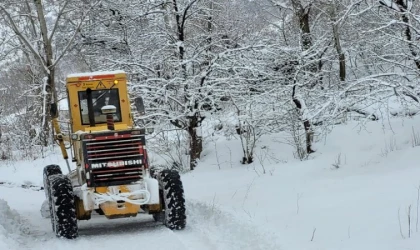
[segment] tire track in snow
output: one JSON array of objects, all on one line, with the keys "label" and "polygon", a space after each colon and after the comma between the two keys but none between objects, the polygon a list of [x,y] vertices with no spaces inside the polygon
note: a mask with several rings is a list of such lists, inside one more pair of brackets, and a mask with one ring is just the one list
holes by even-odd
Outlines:
[{"label": "tire track in snow", "polygon": [[[29,209],[25,208],[19,213],[9,208],[0,212],[9,218],[13,218],[15,224],[8,229],[13,237],[16,248],[12,247],[8,249],[54,250],[59,249],[102,249],[102,250],[123,248],[126,250],[142,248],[160,249],[183,250],[254,250],[281,249],[275,246],[269,235],[259,232],[252,225],[241,220],[228,212],[223,211],[212,205],[192,200],[187,200],[187,225],[184,230],[176,231],[171,231],[161,224],[156,222],[148,215],[139,215],[135,218],[109,220],[101,216],[94,216],[90,221],[79,221],[79,227],[80,237],[75,240],[57,239],[51,229],[50,220],[41,217],[40,206],[35,205]],[[43,200],[45,194],[32,190],[20,192],[20,199],[34,200],[34,195]],[[23,189],[17,187],[8,187],[17,191]],[[14,205],[18,210],[22,207]],[[39,200],[39,204],[43,203]]]},{"label": "tire track in snow", "polygon": [[39,219],[36,225],[43,224],[43,235],[36,238],[28,238],[26,244],[31,244],[31,250],[54,250],[58,249],[63,250],[77,249],[82,250],[86,249],[116,250],[114,249],[135,250],[141,249],[168,250],[182,250],[189,249],[176,237],[174,237],[172,231],[160,224],[153,221],[151,216],[140,215],[135,218],[128,218],[113,220],[109,220],[102,216],[95,215],[90,221],[79,221],[79,238],[71,240],[56,237],[52,231],[49,219]]}]

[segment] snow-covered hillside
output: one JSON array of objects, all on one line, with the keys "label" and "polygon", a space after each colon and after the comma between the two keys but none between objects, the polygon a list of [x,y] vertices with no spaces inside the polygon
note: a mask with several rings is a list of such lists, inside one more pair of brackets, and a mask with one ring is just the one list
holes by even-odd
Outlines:
[{"label": "snow-covered hillside", "polygon": [[338,126],[325,138],[318,138],[317,151],[306,162],[293,159],[292,148],[284,143],[283,134],[261,138],[253,165],[240,165],[241,150],[239,142],[234,139],[228,140],[222,137],[207,138],[207,145],[198,168],[182,176],[187,201],[188,221],[186,229],[182,231],[171,231],[153,221],[150,216],[140,216],[136,218],[109,220],[99,217],[80,222],[80,237],[75,240],[57,239],[52,232],[49,219],[42,218],[39,211],[45,196],[39,189],[42,184],[42,167],[47,164],[62,162],[60,155],[51,153],[47,158],[30,162],[18,162],[6,165],[0,162],[0,211],[0,249],[148,249],[240,249],[345,250],[374,250],[417,249],[420,236],[418,221],[420,177],[420,117],[406,119],[394,118],[388,121],[368,122],[365,127],[355,122]]}]

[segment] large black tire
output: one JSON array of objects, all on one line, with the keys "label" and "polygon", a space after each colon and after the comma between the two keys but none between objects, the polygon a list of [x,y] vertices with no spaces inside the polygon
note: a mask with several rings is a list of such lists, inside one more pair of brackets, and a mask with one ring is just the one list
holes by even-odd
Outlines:
[{"label": "large black tire", "polygon": [[49,200],[51,205],[50,207],[51,219],[53,230],[57,237],[63,237],[69,239],[75,239],[78,235],[78,229],[76,213],[73,190],[70,179],[66,176],[61,174],[56,174],[58,175],[53,175],[48,178],[50,183],[50,192]]},{"label": "large black tire", "polygon": [[160,213],[152,215],[156,222],[157,221],[163,222],[165,226],[172,230],[179,230],[185,228],[186,224],[186,213],[184,193],[183,187],[180,176],[178,172],[174,170],[169,170],[165,170],[157,171],[153,174],[157,179],[159,183],[160,195],[161,203],[163,203],[163,208],[164,210]]},{"label": "large black tire", "polygon": [[62,174],[62,172],[60,166],[56,165],[48,165],[44,167],[43,174],[44,190],[47,200],[49,196],[50,184],[48,179],[49,177],[50,176],[58,174]]}]

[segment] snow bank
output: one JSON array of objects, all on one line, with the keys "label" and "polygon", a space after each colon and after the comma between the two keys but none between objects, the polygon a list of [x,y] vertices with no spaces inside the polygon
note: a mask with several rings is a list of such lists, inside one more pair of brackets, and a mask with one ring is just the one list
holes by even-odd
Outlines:
[{"label": "snow bank", "polygon": [[10,209],[10,208],[6,201],[0,199],[0,249],[17,249],[17,241],[21,234],[23,229],[23,224],[21,219],[18,213]]},{"label": "snow bank", "polygon": [[12,162],[8,162],[8,163],[0,161],[0,183],[5,183],[9,186],[14,186],[19,187],[23,185],[26,187],[34,186],[41,187],[43,186],[43,173],[42,173],[44,166],[52,164],[57,164],[61,166],[64,173],[67,173],[65,162],[58,147],[54,147],[54,149],[50,149],[46,150],[44,158],[39,158],[35,160],[24,160]]},{"label": "snow bank", "polygon": [[[370,115],[374,115],[376,118],[381,119],[387,120],[391,116],[410,116],[418,114],[420,112],[420,108],[419,104],[413,101],[407,97],[399,97],[393,96],[381,102],[373,103],[373,104],[366,100],[359,103],[352,107],[365,112]],[[350,119],[361,115],[356,113],[349,115]]]},{"label": "snow bank", "polygon": [[[362,250],[379,249],[383,250],[406,249],[418,249],[417,244],[420,237],[415,225],[417,218],[417,188],[420,182],[420,170],[418,166],[420,151],[420,117],[391,118],[374,122],[360,123],[352,121],[335,127],[331,133],[324,137],[318,137],[315,146],[317,152],[312,155],[305,162],[294,159],[291,151],[292,147],[280,142],[285,140],[285,135],[281,133],[260,138],[254,163],[249,165],[239,165],[241,153],[239,140],[215,139],[205,150],[199,166],[194,171],[182,176],[186,197],[190,201],[209,202],[210,206],[221,207],[228,213],[205,217],[207,213],[199,213],[199,205],[190,206],[186,211],[192,211],[188,221],[198,220],[196,216],[204,216],[204,224],[201,230],[218,240],[227,241],[233,246],[247,242],[253,247],[249,230],[260,232],[265,229],[275,234],[283,249],[297,249],[316,250],[321,249]],[[237,243],[231,239],[243,233],[243,242]],[[228,214],[240,219],[241,223],[236,224],[231,222]],[[411,205],[411,229],[406,215]],[[253,224],[253,228],[242,224],[245,220]],[[255,241],[260,243],[266,241],[258,236]],[[211,232],[219,226],[221,233]],[[228,231],[233,227],[233,235]],[[265,249],[280,249],[267,247]]]},{"label": "snow bank", "polygon": [[[193,230],[195,239],[189,239],[186,245],[192,249],[197,249],[198,245],[203,245],[203,241],[206,241],[209,249],[228,250],[257,250],[280,249],[280,247],[276,241],[274,235],[260,230],[256,230],[255,225],[249,223],[243,218],[238,218],[232,214],[219,208],[215,205],[210,203],[195,201],[190,199],[187,203],[188,226],[185,232],[180,231],[179,234],[188,234],[188,230]],[[194,241],[200,241],[197,246],[194,245]],[[198,233],[201,237],[196,238]]]}]

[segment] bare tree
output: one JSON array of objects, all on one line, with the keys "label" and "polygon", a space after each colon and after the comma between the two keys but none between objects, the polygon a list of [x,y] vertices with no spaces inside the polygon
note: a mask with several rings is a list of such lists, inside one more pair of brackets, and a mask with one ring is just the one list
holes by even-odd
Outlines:
[{"label": "bare tree", "polygon": [[[410,17],[413,5],[413,0],[398,0],[384,1],[380,0],[379,3],[400,14],[401,19],[405,27],[404,34],[411,54],[415,63],[416,67],[420,70],[420,61],[418,58],[418,48],[416,48],[414,41],[419,34],[418,30],[414,28],[412,22],[410,21]],[[412,28],[416,31],[413,39]],[[416,17],[415,20],[419,21]]]},{"label": "bare tree", "polygon": [[[98,0],[90,4],[78,3],[73,1],[49,2],[38,0],[32,2],[28,0],[22,1],[11,1],[0,3],[0,10],[3,20],[16,36],[20,44],[20,48],[28,60],[39,65],[40,72],[33,72],[34,76],[39,73],[46,77],[41,79],[39,92],[42,97],[39,104],[41,107],[41,138],[42,144],[46,146],[48,144],[49,128],[47,118],[49,103],[58,101],[57,95],[55,78],[57,66],[60,61],[68,52],[76,36],[81,28],[87,13],[92,5],[98,4]],[[60,29],[64,28],[62,21],[71,14],[72,21],[78,21],[73,27],[72,31],[60,35],[68,37],[56,37]],[[46,3],[50,8],[49,16],[54,16],[54,20],[46,20],[45,8]],[[67,41],[55,55],[53,48],[57,46],[62,39]],[[37,43],[33,44],[32,39],[39,40]],[[72,12],[80,13],[81,10],[83,14],[72,14]]]}]

